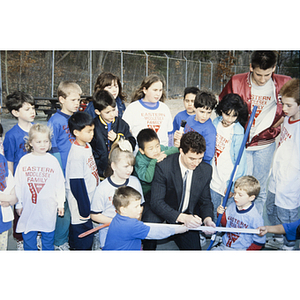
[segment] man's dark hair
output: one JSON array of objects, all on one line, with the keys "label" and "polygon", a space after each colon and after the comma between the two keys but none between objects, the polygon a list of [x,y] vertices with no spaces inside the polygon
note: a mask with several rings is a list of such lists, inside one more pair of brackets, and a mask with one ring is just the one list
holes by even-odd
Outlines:
[{"label": "man's dark hair", "polygon": [[188,153],[189,151],[194,152],[198,154],[200,153],[204,153],[206,150],[206,144],[205,140],[203,136],[197,132],[193,131],[191,131],[184,134],[183,135],[180,141],[180,147],[182,150],[184,154]]},{"label": "man's dark hair", "polygon": [[277,58],[276,52],[274,51],[254,51],[251,56],[251,65],[254,70],[257,67],[263,70],[266,70],[275,66],[276,66]]},{"label": "man's dark hair", "polygon": [[76,112],[69,118],[68,123],[69,129],[72,135],[74,135],[74,130],[76,130],[80,131],[86,127],[87,126],[92,126],[94,123],[92,116],[85,112],[81,112],[79,111],[77,112]]},{"label": "man's dark hair", "polygon": [[159,139],[156,133],[153,129],[149,128],[144,128],[146,129],[143,129],[138,133],[137,138],[138,145],[140,149],[144,150],[145,144],[145,143],[150,142],[156,139],[156,140],[160,140]]}]

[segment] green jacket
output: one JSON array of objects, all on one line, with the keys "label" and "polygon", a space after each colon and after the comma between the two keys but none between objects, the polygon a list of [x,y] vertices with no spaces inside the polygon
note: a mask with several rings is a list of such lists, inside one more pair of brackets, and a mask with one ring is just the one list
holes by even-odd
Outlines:
[{"label": "green jacket", "polygon": [[[157,159],[153,159],[149,158],[145,155],[143,155],[139,150],[135,158],[136,159],[135,163],[135,167],[134,174],[140,180],[144,196],[150,191],[153,178],[157,161]],[[177,147],[169,147],[161,145],[160,145],[162,153],[164,151],[167,156],[174,153],[178,153],[179,151]]]}]

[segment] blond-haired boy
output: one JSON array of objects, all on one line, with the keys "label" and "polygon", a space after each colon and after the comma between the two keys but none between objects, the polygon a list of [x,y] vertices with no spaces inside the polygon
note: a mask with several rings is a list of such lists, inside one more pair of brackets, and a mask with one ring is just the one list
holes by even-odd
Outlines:
[{"label": "blond-haired boy", "polygon": [[[61,165],[64,175],[68,156],[71,146],[75,139],[69,130],[68,121],[71,115],[76,112],[79,108],[82,91],[79,85],[72,81],[63,81],[59,84],[57,92],[61,108],[48,120],[48,126],[52,128],[53,136],[51,140],[52,146],[50,153],[51,153],[57,158]],[[56,250],[69,250],[69,246],[68,242],[69,236],[70,216],[70,212],[66,200],[65,205],[65,213],[63,217],[58,217],[56,224],[54,245]]]},{"label": "blond-haired boy", "polygon": [[[247,175],[248,176],[243,176],[237,179],[234,186],[234,203],[231,203],[226,209],[221,204],[217,210],[217,214],[223,214],[221,221],[221,225],[228,228],[250,228],[254,229],[264,225],[263,219],[257,210],[253,202],[260,192],[260,185],[258,181],[255,177]],[[229,232],[223,235],[222,240],[222,244],[212,250],[259,250],[265,245],[265,237],[261,237],[253,234]]]}]

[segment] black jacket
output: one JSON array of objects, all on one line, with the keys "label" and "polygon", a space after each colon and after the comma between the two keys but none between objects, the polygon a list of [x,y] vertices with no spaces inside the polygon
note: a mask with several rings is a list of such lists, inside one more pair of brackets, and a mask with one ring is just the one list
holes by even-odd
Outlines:
[{"label": "black jacket", "polygon": [[[108,156],[110,151],[110,147],[114,143],[108,140],[108,126],[102,118],[97,116],[94,120],[95,127],[94,132],[94,136],[90,144],[91,145],[95,161],[97,166],[98,172],[100,177],[103,177],[103,173],[106,169],[108,164]],[[111,129],[117,134],[116,140],[120,138],[120,137],[124,137],[129,140],[134,150],[136,145],[136,141],[129,130],[129,126],[123,119],[116,117],[114,121],[113,121],[111,125]]]},{"label": "black jacket", "polygon": [[[167,157],[161,162],[156,165],[155,172],[151,188],[151,198],[150,205],[153,212],[170,223],[175,223],[180,213],[178,210],[180,205],[183,182],[179,162],[179,153],[173,154]],[[212,167],[208,164],[202,161],[193,172],[190,194],[190,199],[188,207],[185,213],[190,214],[198,214],[203,220],[207,217],[213,218],[213,205],[211,201],[210,190],[210,184],[212,173]]]}]

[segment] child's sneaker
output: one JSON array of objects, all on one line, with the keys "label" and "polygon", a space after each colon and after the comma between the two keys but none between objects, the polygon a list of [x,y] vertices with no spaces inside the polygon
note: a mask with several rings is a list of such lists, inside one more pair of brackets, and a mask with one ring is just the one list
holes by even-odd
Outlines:
[{"label": "child's sneaker", "polygon": [[281,250],[288,251],[290,251],[295,250],[294,246],[291,246],[283,245]]},{"label": "child's sneaker", "polygon": [[267,240],[265,244],[265,248],[271,249],[275,249],[279,250],[282,249],[283,245],[283,238],[271,238]]},{"label": "child's sneaker", "polygon": [[68,242],[65,243],[59,246],[54,245],[54,250],[59,251],[70,251]]},{"label": "child's sneaker", "polygon": [[17,251],[23,251],[24,249],[23,241],[17,240]]},{"label": "child's sneaker", "polygon": [[37,246],[38,250],[42,250],[41,234],[40,232],[39,232],[37,236]]}]

